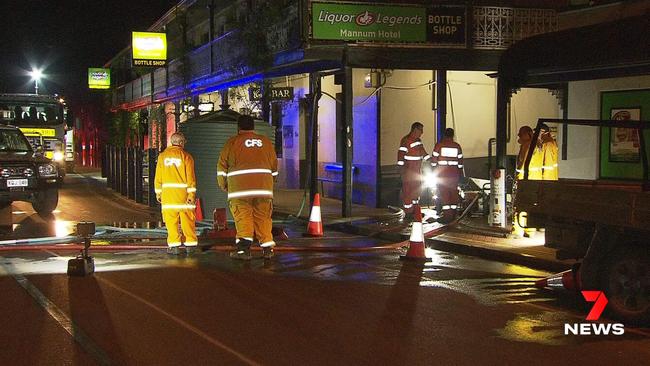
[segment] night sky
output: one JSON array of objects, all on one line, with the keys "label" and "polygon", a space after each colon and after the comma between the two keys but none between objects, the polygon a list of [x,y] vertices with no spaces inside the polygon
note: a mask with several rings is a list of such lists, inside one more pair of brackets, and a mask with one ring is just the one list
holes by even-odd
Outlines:
[{"label": "night sky", "polygon": [[101,67],[118,52],[129,45],[131,31],[144,31],[178,2],[177,0],[133,0],[129,1],[111,0],[58,0],[54,1],[42,0],[0,0],[0,41],[2,45],[0,49],[0,92],[34,93],[34,83],[26,73],[34,66],[43,68],[47,78],[39,83],[39,93],[58,93],[66,96],[71,103],[83,101],[94,92],[87,89],[87,67]]}]

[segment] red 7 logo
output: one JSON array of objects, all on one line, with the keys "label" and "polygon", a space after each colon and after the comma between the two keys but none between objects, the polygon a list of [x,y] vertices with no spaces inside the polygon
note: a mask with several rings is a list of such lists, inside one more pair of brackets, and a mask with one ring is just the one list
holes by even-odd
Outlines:
[{"label": "red 7 logo", "polygon": [[607,304],[608,300],[605,295],[602,291],[582,291],[582,295],[587,302],[596,302],[587,316],[585,320],[591,320],[595,321],[599,319]]}]

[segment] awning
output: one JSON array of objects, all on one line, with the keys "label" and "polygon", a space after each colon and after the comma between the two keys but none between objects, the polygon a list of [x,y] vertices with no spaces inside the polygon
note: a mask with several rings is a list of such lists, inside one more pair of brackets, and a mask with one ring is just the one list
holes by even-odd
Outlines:
[{"label": "awning", "polygon": [[569,81],[595,79],[650,74],[650,12],[645,15],[621,19],[616,21],[540,35],[523,40],[515,44],[503,54],[499,67],[499,79],[514,88],[525,86],[545,85]]}]

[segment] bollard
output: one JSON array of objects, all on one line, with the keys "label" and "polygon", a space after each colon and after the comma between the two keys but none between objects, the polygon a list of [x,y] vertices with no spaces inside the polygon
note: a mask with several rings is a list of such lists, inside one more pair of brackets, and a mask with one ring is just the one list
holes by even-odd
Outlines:
[{"label": "bollard", "polygon": [[140,148],[134,148],[134,185],[135,201],[139,203],[143,203],[144,199],[143,195],[144,191],[143,184],[144,183],[143,179],[143,150]]},{"label": "bollard", "polygon": [[101,177],[103,178],[107,178],[108,174],[107,173],[107,152],[109,148],[108,146],[105,146],[101,155]]},{"label": "bollard", "polygon": [[155,149],[149,149],[148,160],[148,183],[149,205],[151,207],[159,207],[159,203],[156,198],[155,189],[155,183],[156,165],[158,157],[158,151]]},{"label": "bollard", "polygon": [[120,177],[120,182],[121,186],[120,189],[120,193],[124,196],[126,196],[128,192],[127,188],[128,186],[127,173],[128,169],[127,154],[127,148],[123,146],[120,150],[120,173],[119,171]]},{"label": "bollard", "polygon": [[117,191],[117,151],[115,146],[111,146],[111,189],[115,191]]},{"label": "bollard", "polygon": [[130,199],[135,200],[135,186],[136,188],[135,179],[135,174],[136,176],[135,167],[135,147],[129,147],[126,149],[127,157],[127,197]]}]

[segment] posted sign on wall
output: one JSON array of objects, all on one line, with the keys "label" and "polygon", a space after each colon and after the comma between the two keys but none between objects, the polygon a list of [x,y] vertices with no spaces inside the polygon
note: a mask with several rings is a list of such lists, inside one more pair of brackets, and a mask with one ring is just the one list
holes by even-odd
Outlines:
[{"label": "posted sign on wall", "polygon": [[439,7],[432,7],[428,8],[427,25],[427,41],[436,45],[461,46],[466,46],[466,31],[467,27],[466,20],[466,8],[463,6],[441,6]]},{"label": "posted sign on wall", "polygon": [[466,6],[399,6],[385,5],[312,2],[312,39],[317,40],[361,41],[368,42],[420,43],[424,45],[462,47],[466,47]]},{"label": "posted sign on wall", "polygon": [[109,89],[111,84],[111,77],[109,68],[88,68],[88,84],[90,89]]},{"label": "posted sign on wall", "polygon": [[140,32],[132,32],[132,36],[133,66],[151,66],[158,67],[166,65],[167,55],[167,48],[166,33]]},{"label": "posted sign on wall", "polygon": [[326,40],[404,42],[426,42],[426,8],[420,7],[363,5],[334,3],[325,3],[313,2],[312,7],[312,38]]}]

